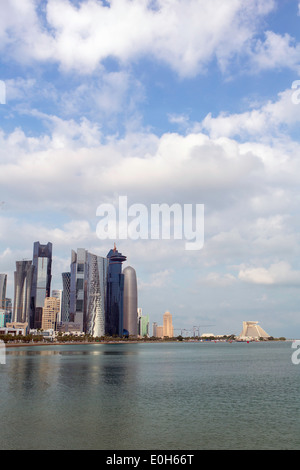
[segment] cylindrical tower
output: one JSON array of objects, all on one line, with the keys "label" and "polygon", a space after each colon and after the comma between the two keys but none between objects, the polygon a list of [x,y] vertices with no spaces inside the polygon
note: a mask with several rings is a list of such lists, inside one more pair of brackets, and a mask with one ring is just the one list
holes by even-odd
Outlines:
[{"label": "cylindrical tower", "polygon": [[136,271],[132,267],[128,266],[123,270],[124,278],[124,292],[123,313],[124,311],[123,324],[124,330],[128,331],[130,335],[138,336],[138,324],[137,305],[138,305],[137,298],[137,284]]}]

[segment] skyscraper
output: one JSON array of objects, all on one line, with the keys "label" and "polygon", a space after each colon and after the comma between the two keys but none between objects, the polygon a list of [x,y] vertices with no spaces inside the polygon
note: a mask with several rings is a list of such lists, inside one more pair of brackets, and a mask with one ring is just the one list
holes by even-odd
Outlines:
[{"label": "skyscraper", "polygon": [[52,290],[52,298],[57,298],[59,300],[59,304],[60,306],[56,321],[59,322],[63,321],[62,320],[62,290]]},{"label": "skyscraper", "polygon": [[114,246],[114,249],[110,250],[107,256],[109,263],[108,267],[107,288],[106,316],[105,319],[105,330],[107,334],[112,335],[123,336],[123,306],[124,284],[124,275],[122,272],[122,264],[127,258],[117,251],[116,246]]},{"label": "skyscraper", "polygon": [[7,279],[7,274],[0,274],[0,308],[3,309],[5,308],[6,293]]},{"label": "skyscraper", "polygon": [[13,322],[24,323],[28,323],[30,326],[30,315],[31,311],[30,307],[31,301],[31,293],[34,267],[31,260],[25,260],[21,261],[16,261],[16,270],[14,273],[14,295],[13,318]]},{"label": "skyscraper", "polygon": [[150,335],[150,330],[149,315],[142,315],[142,309],[140,308],[138,308],[138,335],[142,337],[146,337],[145,336],[149,337]]},{"label": "skyscraper", "polygon": [[56,328],[56,326],[60,309],[60,299],[56,297],[49,297],[45,298],[43,310],[42,315],[42,322],[41,326],[43,330],[53,329],[54,331]]},{"label": "skyscraper", "polygon": [[74,319],[74,322],[80,324],[81,330],[95,337],[105,335],[105,314],[108,260],[107,259],[93,254],[84,249],[78,249],[77,253],[72,249],[71,275],[70,282],[70,320]]},{"label": "skyscraper", "polygon": [[71,273],[69,272],[64,272],[66,273],[62,273],[62,279],[63,289],[62,296],[61,321],[64,322],[69,322],[70,320],[70,285]]},{"label": "skyscraper", "polygon": [[163,336],[166,337],[170,337],[170,338],[174,336],[174,334],[172,322],[172,316],[169,312],[167,310],[163,316]]},{"label": "skyscraper", "polygon": [[128,266],[123,270],[124,278],[124,289],[123,312],[123,329],[128,331],[129,335],[138,336],[138,328],[137,289],[137,285],[136,272],[132,267]]},{"label": "skyscraper", "polygon": [[88,254],[87,286],[86,296],[87,294],[87,300],[86,305],[87,307],[85,323],[85,329],[87,333],[94,337],[100,337],[105,335],[105,311],[106,301],[107,279],[108,259],[89,253]]},{"label": "skyscraper", "polygon": [[52,251],[52,244],[43,245],[35,241],[33,251],[33,263],[34,268],[31,295],[31,311],[30,328],[41,328],[42,314],[45,298],[50,296],[51,281]]}]

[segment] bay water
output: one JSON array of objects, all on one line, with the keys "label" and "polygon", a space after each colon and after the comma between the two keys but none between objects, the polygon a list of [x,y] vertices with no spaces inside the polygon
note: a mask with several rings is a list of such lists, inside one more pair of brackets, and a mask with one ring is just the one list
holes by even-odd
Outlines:
[{"label": "bay water", "polygon": [[300,365],[293,364],[291,342],[236,343],[188,342],[68,345],[33,346],[6,348],[6,364],[0,364],[0,450],[61,450],[201,450],[244,449],[267,450],[300,449]]}]

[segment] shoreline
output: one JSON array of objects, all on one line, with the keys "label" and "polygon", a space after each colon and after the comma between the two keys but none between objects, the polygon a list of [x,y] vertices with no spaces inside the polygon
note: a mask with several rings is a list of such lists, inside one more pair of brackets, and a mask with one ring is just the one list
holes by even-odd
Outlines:
[{"label": "shoreline", "polygon": [[35,346],[33,347],[60,346],[68,346],[72,345],[76,346],[81,345],[89,345],[118,344],[143,344],[182,343],[201,342],[206,343],[243,343],[247,344],[252,343],[263,343],[286,342],[292,342],[296,340],[292,339],[279,340],[267,341],[254,341],[256,340],[248,341],[234,341],[236,340],[228,341],[214,341],[216,340],[208,341],[179,341],[169,340],[171,341],[157,339],[159,340],[147,341],[130,340],[124,341],[94,341],[86,342],[88,341],[79,342],[72,341],[68,342],[58,342],[24,343],[5,343],[5,348],[11,348],[28,347]]}]

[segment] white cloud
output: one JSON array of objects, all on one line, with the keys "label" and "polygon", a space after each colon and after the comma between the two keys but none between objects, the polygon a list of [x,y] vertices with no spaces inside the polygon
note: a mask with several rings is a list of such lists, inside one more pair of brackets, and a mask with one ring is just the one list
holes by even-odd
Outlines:
[{"label": "white cloud", "polygon": [[109,7],[95,0],[89,0],[75,5],[68,0],[48,0],[45,7],[38,12],[36,2],[32,0],[22,0],[22,12],[17,0],[9,0],[1,5],[1,31],[2,47],[7,46],[12,54],[18,61],[35,60],[56,62],[65,70],[75,70],[80,73],[90,73],[102,67],[103,60],[113,56],[120,64],[128,64],[143,56],[152,57],[167,64],[182,77],[191,76],[204,71],[208,63],[216,58],[223,71],[234,56],[241,54],[257,32],[260,20],[274,9],[275,2],[271,0],[256,0],[251,2],[214,0],[157,0],[155,9],[149,0],[142,0],[135,2],[128,0],[111,0]]},{"label": "white cloud", "polygon": [[300,55],[300,45],[289,34],[279,35],[271,31],[266,31],[264,43],[261,40],[257,41],[255,48],[251,54],[252,56],[252,65],[255,70],[273,69],[286,67],[296,71],[296,72],[300,72],[300,63],[299,59]]},{"label": "white cloud", "polygon": [[245,268],[241,269],[238,276],[241,281],[257,284],[272,285],[300,285],[300,271],[293,270],[290,265],[290,264],[284,261],[272,264],[269,268],[258,267],[256,268]]},{"label": "white cloud", "polygon": [[238,114],[232,114],[221,112],[215,119],[210,112],[204,119],[201,124],[196,125],[194,129],[201,129],[207,131],[211,137],[216,138],[220,136],[234,137],[238,136],[244,139],[259,140],[270,140],[273,136],[279,137],[282,131],[280,126],[292,126],[300,122],[300,106],[295,105],[292,100],[293,91],[292,88],[279,93],[277,101],[269,101],[254,109]]},{"label": "white cloud", "polygon": [[208,285],[216,286],[221,287],[227,287],[235,283],[237,279],[236,278],[236,277],[229,273],[227,273],[223,275],[219,273],[215,272],[211,272],[203,279],[201,279],[199,283],[202,285],[204,283]]},{"label": "white cloud", "polygon": [[163,289],[166,285],[170,283],[170,281],[172,278],[173,270],[169,269],[165,269],[165,270],[154,273],[150,275],[150,277],[149,281],[138,280],[138,286],[139,290],[159,289]]}]

